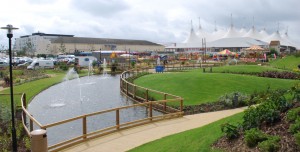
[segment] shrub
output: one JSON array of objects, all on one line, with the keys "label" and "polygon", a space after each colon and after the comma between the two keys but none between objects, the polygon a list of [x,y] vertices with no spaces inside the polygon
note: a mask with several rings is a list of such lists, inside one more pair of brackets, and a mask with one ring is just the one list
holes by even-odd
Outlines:
[{"label": "shrub", "polygon": [[300,118],[297,118],[294,124],[291,124],[289,128],[289,132],[293,133],[294,134],[298,132],[299,130],[300,132]]},{"label": "shrub", "polygon": [[295,84],[290,90],[291,95],[292,93],[293,99],[293,100],[298,101],[300,101],[300,83]]},{"label": "shrub", "polygon": [[260,122],[266,122],[268,124],[276,122],[280,119],[280,112],[274,103],[268,102],[264,102],[266,103],[260,104],[262,105],[258,107],[258,112],[260,115]]},{"label": "shrub", "polygon": [[268,139],[259,143],[258,146],[260,150],[260,151],[265,152],[274,152],[279,150],[280,146],[279,144],[280,138],[279,136],[270,136]]},{"label": "shrub", "polygon": [[297,145],[300,147],[300,132],[296,132],[298,133],[294,134],[294,137]]},{"label": "shrub", "polygon": [[257,111],[257,108],[252,106],[245,110],[243,118],[243,129],[245,130],[253,128],[259,127],[260,123],[260,115]]},{"label": "shrub", "polygon": [[245,130],[258,127],[264,122],[268,123],[266,124],[271,124],[278,121],[280,118],[280,112],[274,103],[270,102],[263,102],[263,103],[256,107],[251,107],[244,112],[243,120],[243,127]]},{"label": "shrub", "polygon": [[60,69],[64,71],[67,71],[68,69],[68,67],[66,63],[65,62],[61,62],[58,64]]},{"label": "shrub", "polygon": [[247,130],[245,132],[245,136],[244,140],[245,140],[247,146],[251,147],[255,147],[258,143],[264,141],[268,139],[266,134],[263,133],[263,132],[256,128],[251,128],[253,129]]},{"label": "shrub", "polygon": [[299,116],[300,112],[300,107],[292,109],[287,112],[287,116],[286,119],[291,122],[295,121]]},{"label": "shrub", "polygon": [[238,138],[240,134],[239,133],[239,129],[238,131],[239,127],[238,126],[232,125],[228,123],[223,124],[221,126],[221,130],[229,140],[233,139]]},{"label": "shrub", "polygon": [[117,68],[117,63],[113,63],[111,67],[111,72],[116,72]]},{"label": "shrub", "polygon": [[240,92],[232,92],[234,93],[227,94],[223,96],[222,95],[219,99],[219,102],[221,102],[225,104],[225,106],[234,107],[238,107],[245,106],[247,102],[248,96],[247,96]]},{"label": "shrub", "polygon": [[295,73],[286,71],[281,72],[277,71],[265,71],[263,72],[258,74],[258,76],[263,77],[275,78],[288,79],[298,79],[299,77],[299,75]]}]

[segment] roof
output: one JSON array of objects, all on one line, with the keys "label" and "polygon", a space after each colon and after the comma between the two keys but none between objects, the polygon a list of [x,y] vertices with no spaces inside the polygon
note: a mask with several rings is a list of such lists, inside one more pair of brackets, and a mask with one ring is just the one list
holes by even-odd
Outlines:
[{"label": "roof", "polygon": [[[70,35],[60,34],[49,34],[38,32],[37,33],[33,33],[32,32],[32,36],[36,35],[43,36],[48,36],[63,37],[74,37],[74,35]],[[21,38],[27,37],[31,36],[31,35],[25,35],[23,36],[19,37]]]},{"label": "roof", "polygon": [[206,45],[209,47],[218,47],[235,48],[235,47],[244,48],[249,47],[253,45],[264,46],[268,45],[268,43],[261,41],[257,39],[255,39],[248,37],[238,37],[234,38],[224,38],[211,42]]},{"label": "roof", "polygon": [[61,37],[57,38],[54,38],[50,39],[51,43],[77,43],[94,44],[114,44],[123,45],[121,44],[128,45],[147,45],[164,46],[162,45],[148,41],[144,40],[136,40],[122,39],[118,39],[100,38],[96,38],[78,37]]},{"label": "roof", "polygon": [[280,41],[271,41],[270,44],[270,46],[279,45],[280,45]]},{"label": "roof", "polygon": [[[248,37],[238,37],[234,38],[224,38],[216,40],[211,42],[207,42],[206,47],[223,48],[247,48],[253,46],[251,45],[265,46],[269,45],[269,44],[263,41],[262,41]],[[176,46],[171,46],[165,48],[203,48],[202,43],[176,43]]]}]

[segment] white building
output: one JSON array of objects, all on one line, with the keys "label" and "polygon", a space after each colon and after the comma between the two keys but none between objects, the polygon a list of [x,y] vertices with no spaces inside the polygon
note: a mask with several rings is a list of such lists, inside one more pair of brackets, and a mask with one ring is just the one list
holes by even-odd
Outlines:
[{"label": "white building", "polygon": [[44,54],[58,54],[73,53],[78,51],[81,52],[89,52],[97,50],[121,50],[135,52],[145,52],[150,51],[161,52],[165,50],[165,46],[144,40],[137,40],[119,39],[97,38],[78,37],[74,37],[74,35],[48,34],[38,32],[31,35],[21,36],[20,38],[16,38],[15,44],[14,46],[14,50],[19,51],[25,51],[31,55]]},{"label": "white building", "polygon": [[21,38],[16,38],[15,44],[14,46],[14,50],[21,51],[26,51],[27,53],[32,55],[37,54],[50,54],[51,40],[52,39],[56,39],[62,37],[74,37],[74,35],[70,35],[52,34],[48,34],[37,32],[39,33],[32,33],[32,35],[27,35],[19,37]]}]

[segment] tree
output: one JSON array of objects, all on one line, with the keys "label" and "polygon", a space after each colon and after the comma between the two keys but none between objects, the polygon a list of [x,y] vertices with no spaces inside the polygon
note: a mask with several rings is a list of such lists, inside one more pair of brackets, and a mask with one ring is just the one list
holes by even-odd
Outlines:
[{"label": "tree", "polygon": [[61,43],[60,44],[59,49],[60,53],[61,53],[65,54],[66,52],[66,48],[62,38],[60,38]]},{"label": "tree", "polygon": [[35,52],[34,45],[31,41],[32,40],[27,40],[26,44],[22,49],[23,52],[24,50],[24,53],[28,55],[33,56]]}]

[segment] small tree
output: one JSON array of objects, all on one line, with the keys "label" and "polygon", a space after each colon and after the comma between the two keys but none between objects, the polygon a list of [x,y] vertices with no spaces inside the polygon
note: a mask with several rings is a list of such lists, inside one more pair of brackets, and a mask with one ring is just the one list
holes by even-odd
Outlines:
[{"label": "small tree", "polygon": [[66,48],[64,43],[62,41],[59,48],[59,51],[64,54],[66,53]]}]

